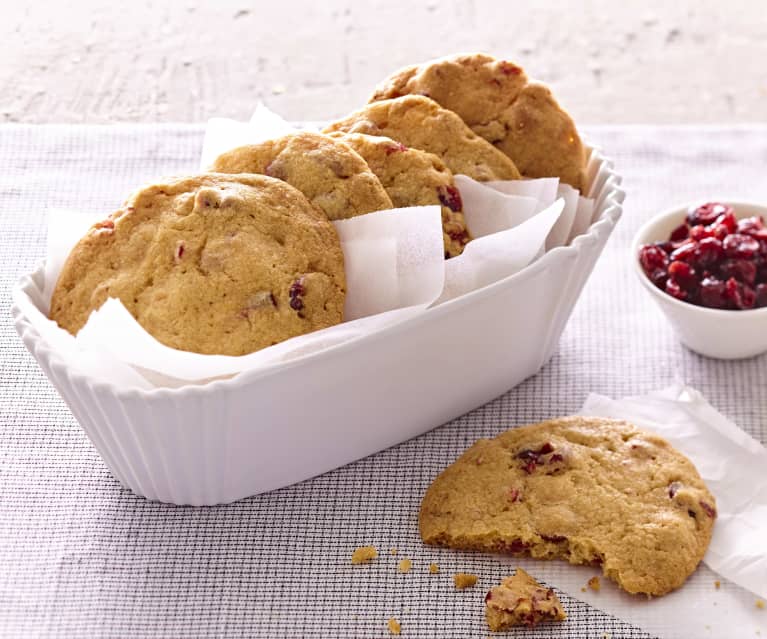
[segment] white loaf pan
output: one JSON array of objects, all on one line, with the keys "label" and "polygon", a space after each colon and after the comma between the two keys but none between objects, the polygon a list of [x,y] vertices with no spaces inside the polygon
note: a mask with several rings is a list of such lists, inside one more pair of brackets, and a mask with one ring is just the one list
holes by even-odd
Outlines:
[{"label": "white loaf pan", "polygon": [[[575,303],[621,213],[624,194],[610,162],[594,150],[589,165],[589,195],[597,201],[592,225],[568,246],[553,249],[516,274],[431,309],[403,323],[263,371],[244,372],[231,379],[175,389],[124,390],[69,369],[14,302],[12,312],[19,335],[75,416],[116,478],[132,491],[149,499],[178,504],[205,505],[225,503],[304,480],[426,432],[493,399],[537,372],[551,357]],[[20,279],[13,296],[40,300],[44,282],[43,267]]]}]

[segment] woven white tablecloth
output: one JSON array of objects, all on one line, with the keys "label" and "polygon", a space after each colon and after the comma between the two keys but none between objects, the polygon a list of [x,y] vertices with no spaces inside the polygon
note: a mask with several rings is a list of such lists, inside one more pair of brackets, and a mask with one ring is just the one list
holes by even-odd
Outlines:
[{"label": "woven white tablecloth", "polygon": [[[587,138],[614,158],[627,192],[625,214],[578,303],[554,358],[540,373],[488,405],[416,439],[302,484],[226,506],[210,508],[173,507],[145,501],[120,488],[15,333],[6,310],[0,322],[0,353],[0,636],[91,637],[110,636],[385,637],[388,617],[401,620],[403,637],[486,637],[483,596],[508,570],[493,557],[423,547],[416,531],[420,498],[431,479],[479,436],[491,436],[511,426],[571,413],[579,408],[589,391],[616,397],[640,394],[681,380],[703,392],[712,404],[760,441],[767,441],[767,356],[731,363],[705,359],[684,349],[629,269],[628,242],[640,223],[659,210],[690,199],[722,197],[767,202],[767,127],[639,127],[587,127]],[[198,162],[203,130],[199,125],[81,127],[0,125],[0,250],[2,307],[9,308],[12,283],[44,256],[45,210],[51,207],[111,212],[134,187],[159,175],[193,171]],[[570,617],[566,623],[513,634],[522,637],[647,637],[651,635],[563,594]],[[356,569],[348,563],[353,548],[374,543],[383,554],[376,564]],[[478,588],[457,592],[450,577],[457,571],[476,572],[481,578]],[[400,575],[395,566],[402,556],[414,559],[413,571]],[[431,560],[441,565],[441,575],[426,574]]]}]

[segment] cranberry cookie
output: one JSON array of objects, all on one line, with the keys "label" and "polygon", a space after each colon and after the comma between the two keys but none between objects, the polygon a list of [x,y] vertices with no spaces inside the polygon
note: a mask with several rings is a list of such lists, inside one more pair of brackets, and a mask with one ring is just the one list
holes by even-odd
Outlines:
[{"label": "cranberry cookie", "polygon": [[335,133],[330,134],[353,148],[365,161],[381,182],[395,207],[402,207],[426,205],[441,205],[445,258],[459,256],[471,238],[464,219],[462,199],[453,179],[453,174],[439,158],[433,154],[406,146],[389,138],[355,133]]},{"label": "cranberry cookie", "polygon": [[222,154],[214,162],[212,170],[225,173],[259,173],[285,181],[298,189],[331,220],[345,219],[374,211],[392,208],[391,200],[378,179],[360,156],[347,146],[326,136],[313,132],[303,131],[258,144],[241,147]]},{"label": "cranberry cookie", "polygon": [[665,594],[682,585],[701,560],[709,544],[716,515],[715,501],[691,462],[661,438],[622,421],[584,417],[567,417],[509,430],[490,440],[479,440],[434,480],[423,499],[419,520],[421,536],[426,543],[465,549],[517,554],[524,553],[538,559],[566,559],[572,563],[601,565],[604,574],[630,593]]},{"label": "cranberry cookie", "polygon": [[372,97],[371,102],[415,94],[428,96],[445,108],[457,113],[471,129],[511,158],[525,177],[556,177],[578,189],[584,189],[585,152],[573,121],[559,105],[548,88],[540,84],[530,83],[523,69],[513,63],[482,54],[473,54],[448,57],[405,68],[395,73],[379,86]]},{"label": "cranberry cookie", "polygon": [[258,175],[229,175],[214,173],[174,179],[139,190],[111,217],[94,225],[73,249],[63,268],[52,297],[50,317],[74,335],[108,297],[119,298],[136,320],[160,342],[176,349],[209,354],[242,355],[304,333],[337,324],[342,320],[345,292],[344,262],[339,240],[332,224],[296,189],[276,179]]},{"label": "cranberry cookie", "polygon": [[405,145],[433,153],[439,157],[453,173],[466,175],[479,181],[519,179],[520,174],[513,162],[503,153],[471,131],[458,115],[442,107],[432,100],[423,96],[409,95],[404,97],[372,103],[325,128],[326,133],[339,131],[389,137]]},{"label": "cranberry cookie", "polygon": [[486,595],[486,618],[489,628],[493,631],[503,631],[515,626],[523,625],[533,627],[543,621],[560,621],[566,618],[563,607],[552,589],[544,587],[521,568],[517,568],[514,576],[504,578],[501,584],[492,588]]}]

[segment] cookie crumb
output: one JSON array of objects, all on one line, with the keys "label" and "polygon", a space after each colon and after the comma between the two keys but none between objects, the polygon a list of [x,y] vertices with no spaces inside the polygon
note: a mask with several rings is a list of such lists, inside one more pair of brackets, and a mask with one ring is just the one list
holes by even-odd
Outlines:
[{"label": "cookie crumb", "polygon": [[765,609],[766,605],[764,601],[760,599],[757,599],[755,603],[756,607],[761,610]]},{"label": "cookie crumb", "polygon": [[393,555],[397,555],[398,551],[398,549],[396,548],[391,548],[390,550],[390,554]]},{"label": "cookie crumb", "polygon": [[370,562],[378,557],[377,549],[373,546],[362,546],[355,549],[352,555],[351,563],[356,565]]},{"label": "cookie crumb", "polygon": [[401,625],[396,618],[393,617],[389,619],[387,624],[390,634],[395,635],[401,635]]},{"label": "cookie crumb", "polygon": [[429,568],[429,573],[432,574],[438,574],[440,571],[438,564],[434,563],[430,563]]},{"label": "cookie crumb", "polygon": [[456,589],[463,589],[471,587],[475,585],[479,578],[475,575],[467,573],[456,573],[453,578]]},{"label": "cookie crumb", "polygon": [[594,576],[588,580],[587,584],[590,589],[595,592],[599,592],[601,589],[601,585],[600,580],[598,576]]},{"label": "cookie crumb", "polygon": [[581,586],[581,592],[585,592],[584,593],[587,591],[587,587],[583,586],[582,588]]},{"label": "cookie crumb", "polygon": [[492,631],[503,631],[515,626],[523,626],[533,627],[543,621],[563,621],[567,615],[553,590],[540,584],[521,568],[517,568],[513,576],[504,578],[500,585],[494,587],[485,595],[485,614],[488,625]]},{"label": "cookie crumb", "polygon": [[409,572],[412,566],[412,560],[408,559],[404,559],[399,562],[398,567],[398,572],[405,573]]},{"label": "cookie crumb", "polygon": [[721,585],[721,584],[720,580],[715,580],[714,583],[714,585],[716,589],[720,589]]}]

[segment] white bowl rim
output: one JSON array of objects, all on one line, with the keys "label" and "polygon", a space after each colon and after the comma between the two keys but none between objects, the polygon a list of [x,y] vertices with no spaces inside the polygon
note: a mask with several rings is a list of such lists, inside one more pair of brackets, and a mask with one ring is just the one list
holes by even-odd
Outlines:
[{"label": "white bowl rim", "polygon": [[[529,277],[577,254],[583,246],[596,242],[600,233],[611,232],[622,215],[622,204],[626,194],[621,187],[621,178],[615,171],[612,161],[603,154],[599,148],[593,146],[592,151],[601,161],[607,175],[602,189],[608,190],[600,217],[568,245],[554,248],[526,267],[505,278],[441,304],[413,317],[370,334],[359,336],[314,353],[309,353],[265,369],[240,372],[233,376],[202,384],[186,384],[179,387],[135,388],[119,388],[110,382],[102,381],[68,367],[58,354],[39,334],[23,314],[16,303],[12,303],[11,312],[22,340],[25,333],[31,333],[36,342],[36,346],[48,360],[51,367],[74,379],[83,380],[95,390],[109,393],[124,400],[153,397],[157,399],[168,398],[187,393],[198,394],[215,393],[219,389],[249,383],[266,376],[283,372],[314,358],[339,353],[354,347],[359,340],[378,340],[422,322],[429,321],[455,309],[474,304],[478,300],[496,294],[497,290],[522,277]],[[26,281],[40,271],[45,261],[41,261],[33,271],[22,275],[13,288],[13,296],[24,293],[19,289],[26,287]]]},{"label": "white bowl rim", "polygon": [[653,242],[647,237],[649,229],[661,221],[687,212],[690,207],[708,202],[721,203],[731,206],[737,214],[738,207],[749,207],[761,210],[763,216],[767,217],[767,205],[754,202],[742,201],[725,198],[708,198],[695,200],[685,204],[668,208],[646,221],[635,234],[631,246],[630,258],[635,272],[644,286],[657,298],[678,308],[683,308],[690,312],[696,312],[710,317],[738,321],[745,321],[762,316],[767,317],[767,307],[743,310],[727,309],[715,309],[697,305],[677,299],[655,286],[641,267],[638,255],[639,248],[644,244]]}]

